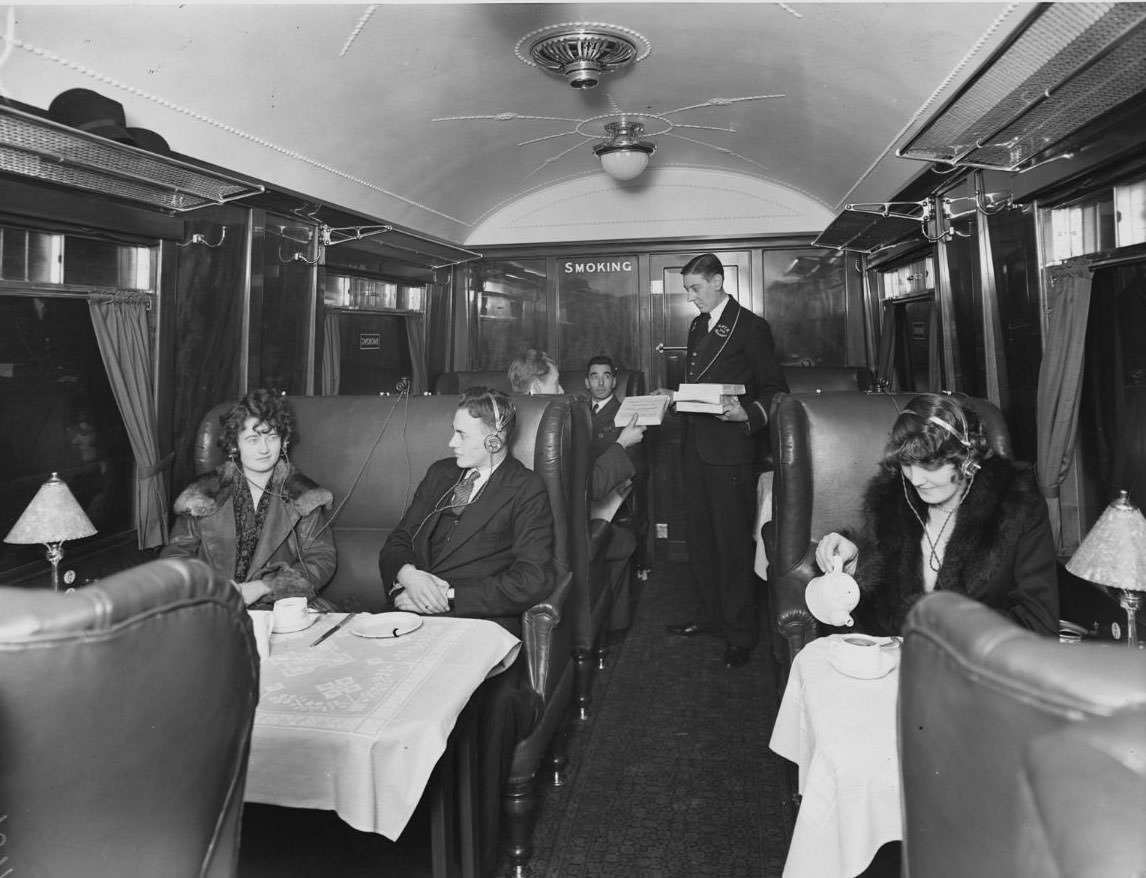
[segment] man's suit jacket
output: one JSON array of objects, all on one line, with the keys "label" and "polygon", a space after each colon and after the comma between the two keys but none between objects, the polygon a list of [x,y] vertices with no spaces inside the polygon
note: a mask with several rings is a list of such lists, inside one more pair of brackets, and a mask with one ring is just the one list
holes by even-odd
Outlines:
[{"label": "man's suit jacket", "polygon": [[687,342],[687,382],[695,383],[744,384],[746,391],[739,399],[748,416],[748,422],[725,422],[706,414],[686,414],[686,441],[690,429],[700,457],[707,464],[741,464],[755,461],[759,433],[767,443],[766,427],[769,405],[776,392],[787,392],[787,385],[776,356],[770,327],[764,319],[754,314],[730,297],[717,324],[703,333],[699,316],[690,326]]},{"label": "man's suit jacket", "polygon": [[616,438],[621,429],[614,425],[614,418],[621,404],[615,396],[599,412],[592,414],[592,430],[590,452],[593,462],[590,489],[591,499],[598,500],[614,488],[632,478],[638,471],[636,445],[627,450],[616,443]]},{"label": "man's suit jacket", "polygon": [[440,557],[429,563],[430,537],[463,474],[453,457],[437,461],[428,469],[399,525],[391,532],[379,555],[379,568],[387,593],[394,586],[399,569],[409,562],[446,580],[455,589],[453,616],[493,618],[512,631],[520,632],[520,613],[547,597],[552,585],[553,527],[548,495],[540,478],[512,457],[507,457],[496,469],[482,490],[465,508],[448,544],[439,549]]}]

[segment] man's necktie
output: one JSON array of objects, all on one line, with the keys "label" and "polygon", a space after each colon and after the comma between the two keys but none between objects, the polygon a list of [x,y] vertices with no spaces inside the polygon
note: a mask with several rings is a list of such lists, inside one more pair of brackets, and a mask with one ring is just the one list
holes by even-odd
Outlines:
[{"label": "man's necktie", "polygon": [[697,318],[697,324],[698,332],[703,335],[709,330],[710,314],[707,312],[701,312]]},{"label": "man's necktie", "polygon": [[598,402],[593,403],[592,411],[594,415],[598,413],[602,407],[602,403]]},{"label": "man's necktie", "polygon": [[469,472],[454,488],[449,507],[447,507],[447,511],[454,515],[460,515],[464,508],[469,503],[479,472],[475,469]]}]

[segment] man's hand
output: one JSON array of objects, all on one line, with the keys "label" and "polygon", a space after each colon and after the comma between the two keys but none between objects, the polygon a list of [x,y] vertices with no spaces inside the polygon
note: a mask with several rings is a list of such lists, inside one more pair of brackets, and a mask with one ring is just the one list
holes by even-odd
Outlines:
[{"label": "man's hand", "polygon": [[737,396],[725,395],[721,397],[721,402],[723,410],[721,415],[716,416],[718,420],[730,422],[745,422],[749,419],[747,413],[742,406]]},{"label": "man's hand", "polygon": [[637,425],[638,415],[634,414],[629,422],[621,431],[618,435],[615,441],[624,448],[640,443],[643,439],[646,427]]},{"label": "man's hand", "polygon": [[418,569],[411,564],[407,564],[398,572],[397,581],[405,590],[395,598],[395,606],[399,609],[425,614],[446,613],[449,608],[447,596],[448,582],[431,573]]},{"label": "man's hand", "polygon": [[241,583],[235,583],[236,587],[240,590],[244,602],[248,607],[264,596],[270,594],[270,588],[261,580]]}]

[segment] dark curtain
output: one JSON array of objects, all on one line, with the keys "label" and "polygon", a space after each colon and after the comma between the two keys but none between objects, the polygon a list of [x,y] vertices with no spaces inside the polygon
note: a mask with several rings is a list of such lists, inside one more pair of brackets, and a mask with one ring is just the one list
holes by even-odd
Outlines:
[{"label": "dark curtain", "polygon": [[1093,274],[1085,259],[1076,259],[1048,269],[1047,307],[1049,312],[1048,328],[1039,375],[1037,402],[1038,455],[1037,470],[1040,487],[1047,500],[1056,545],[1061,541],[1061,512],[1059,502],[1059,489],[1073,462],[1083,376],[1083,363]]},{"label": "dark curtain", "polygon": [[151,304],[151,296],[127,292],[121,296],[91,295],[89,301],[92,323],[110,384],[123,420],[136,462],[134,517],[140,550],[165,545],[167,538],[167,493],[162,475],[165,462],[160,460],[158,443],[150,333],[146,312]]}]

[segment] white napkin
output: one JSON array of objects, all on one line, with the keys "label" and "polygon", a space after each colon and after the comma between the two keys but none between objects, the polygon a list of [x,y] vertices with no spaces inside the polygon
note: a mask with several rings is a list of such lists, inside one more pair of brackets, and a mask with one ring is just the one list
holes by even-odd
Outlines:
[{"label": "white napkin", "polygon": [[265,659],[270,656],[270,640],[273,624],[273,612],[268,610],[248,610],[256,641],[257,650],[260,660]]}]

